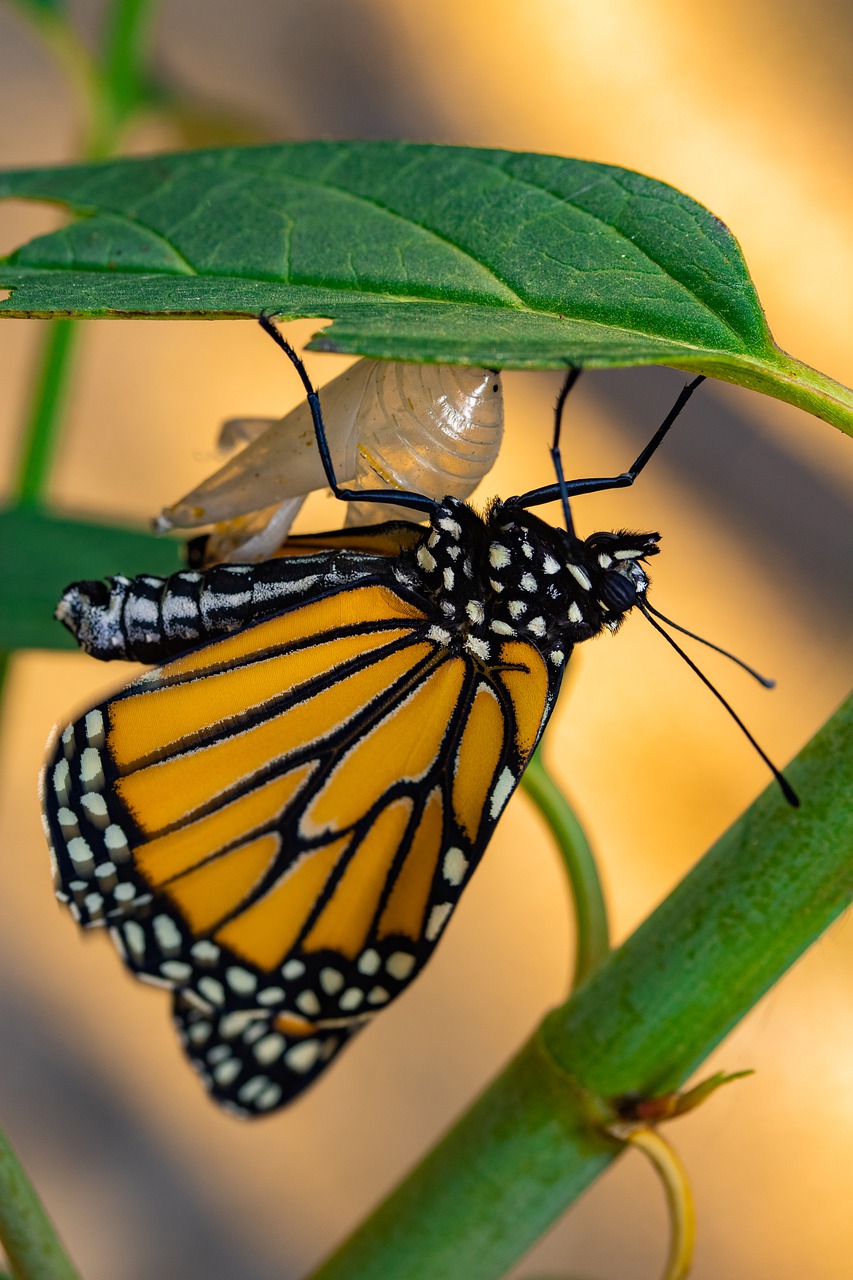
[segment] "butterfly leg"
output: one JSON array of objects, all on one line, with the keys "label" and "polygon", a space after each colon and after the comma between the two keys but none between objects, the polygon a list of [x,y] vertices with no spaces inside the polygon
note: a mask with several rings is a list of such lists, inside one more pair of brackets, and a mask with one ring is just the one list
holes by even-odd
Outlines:
[{"label": "butterfly leg", "polygon": [[432,498],[417,492],[393,489],[381,490],[353,490],[339,486],[335,474],[327,439],[318,392],[311,383],[303,362],[297,353],[272,322],[273,313],[263,312],[258,317],[260,325],[285,354],[294,366],[302,382],[311,413],[317,442],[325,475],[334,495],[340,500],[397,505],[433,512],[439,504]]},{"label": "butterfly leg", "polygon": [[[541,487],[517,498],[510,498],[506,505],[528,508],[549,502],[583,494],[631,486],[645,467],[659,447],[672,426],[697,388],[705,379],[703,374],[685,385],[663,422],[630,467],[622,473],[613,477],[592,477],[560,482],[560,471],[557,483]],[[558,413],[565,397],[561,392],[561,400],[558,404]],[[558,429],[555,433],[555,442],[558,437]]]}]

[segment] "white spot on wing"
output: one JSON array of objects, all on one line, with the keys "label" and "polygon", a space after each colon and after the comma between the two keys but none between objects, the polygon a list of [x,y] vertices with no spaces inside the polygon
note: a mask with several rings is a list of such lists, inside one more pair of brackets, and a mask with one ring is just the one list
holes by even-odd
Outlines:
[{"label": "white spot on wing", "polygon": [[80,779],[84,790],[89,792],[99,790],[103,787],[105,780],[101,760],[100,752],[94,747],[86,747],[82,753],[80,759]]},{"label": "white spot on wing", "polygon": [[226,972],[226,978],[229,986],[237,993],[243,995],[252,995],[257,987],[257,979],[250,971],[240,966],[230,966]]},{"label": "white spot on wing", "polygon": [[155,937],[160,948],[164,953],[175,952],[181,949],[182,943],[182,936],[175,922],[168,916],[162,914],[155,917],[152,923]]},{"label": "white spot on wing", "polygon": [[90,745],[97,748],[105,745],[104,722],[102,712],[98,709],[94,709],[86,714],[85,721],[85,730],[87,739]]},{"label": "white spot on wing", "polygon": [[337,970],[331,967],[326,967],[320,971],[320,985],[327,994],[333,995],[343,987],[344,983],[344,979],[341,973]]},{"label": "white spot on wing", "polygon": [[215,1080],[220,1086],[226,1086],[232,1083],[240,1073],[241,1067],[240,1062],[235,1058],[229,1058],[215,1066],[212,1073]]},{"label": "white spot on wing", "polygon": [[428,941],[434,941],[437,937],[452,911],[453,903],[446,902],[433,907],[430,913],[425,931],[425,936]]},{"label": "white spot on wing", "polygon": [[319,1057],[321,1048],[319,1041],[315,1039],[310,1039],[293,1046],[284,1054],[284,1060],[291,1069],[299,1073],[306,1073],[315,1065]]},{"label": "white spot on wing", "polygon": [[265,989],[258,994],[257,999],[260,1004],[265,1005],[274,1005],[281,1004],[285,998],[285,993],[283,989],[279,987],[271,987]]},{"label": "white spot on wing", "polygon": [[256,1042],[253,1047],[253,1053],[257,1061],[263,1065],[268,1065],[277,1060],[283,1054],[286,1044],[284,1037],[277,1033],[271,1033]]},{"label": "white spot on wing", "polygon": [[469,635],[465,638],[464,646],[465,650],[474,656],[484,661],[488,660],[490,653],[490,647],[488,642],[477,637]]},{"label": "white spot on wing", "polygon": [[207,939],[202,939],[193,945],[191,952],[192,957],[198,962],[204,964],[210,964],[215,963],[219,958],[220,954],[220,948],[214,943]]},{"label": "white spot on wing", "polygon": [[468,862],[461,850],[455,847],[447,849],[443,862],[443,875],[446,881],[455,887],[461,885],[468,868]]},{"label": "white spot on wing", "polygon": [[379,954],[375,949],[370,948],[364,951],[357,962],[357,967],[360,972],[366,975],[371,976],[378,972],[381,961]]},{"label": "white spot on wing", "polygon": [[393,953],[386,962],[385,968],[390,975],[399,981],[404,981],[409,977],[415,966],[415,957],[408,953],[400,951]]},{"label": "white spot on wing", "polygon": [[102,794],[95,792],[84,794],[81,798],[81,807],[94,825],[101,829],[106,828],[109,824],[109,817],[106,802]]},{"label": "white spot on wing", "polygon": [[63,758],[58,762],[53,771],[53,775],[52,780],[55,793],[60,803],[65,807],[69,804],[70,797],[68,788],[68,784],[70,777],[70,771],[68,761]]},{"label": "white spot on wing", "polygon": [[499,816],[508,800],[516,784],[516,779],[510,770],[505,767],[502,771],[493,790],[490,803],[490,815],[494,820]]},{"label": "white spot on wing", "polygon": [[94,855],[90,846],[82,836],[77,836],[68,841],[67,850],[76,872],[83,877],[88,877],[92,875],[94,870]]},{"label": "white spot on wing", "polygon": [[320,1011],[321,1006],[316,993],[310,989],[306,989],[297,996],[295,1002],[300,1011],[309,1016],[316,1016]]},{"label": "white spot on wing", "polygon": [[225,994],[222,984],[216,979],[209,975],[204,975],[198,982],[198,988],[202,995],[214,1005],[220,1005],[224,1002]]}]

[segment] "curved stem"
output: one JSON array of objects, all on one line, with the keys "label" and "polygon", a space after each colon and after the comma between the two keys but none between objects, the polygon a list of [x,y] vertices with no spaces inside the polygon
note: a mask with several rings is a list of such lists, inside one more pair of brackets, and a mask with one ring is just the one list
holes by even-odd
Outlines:
[{"label": "curved stem", "polygon": [[662,1280],[686,1280],[689,1274],[695,1245],[695,1208],[690,1181],[685,1167],[672,1145],[654,1128],[642,1126],[633,1129],[624,1135],[624,1140],[641,1151],[651,1163],[664,1189],[670,1220],[670,1246]]},{"label": "curved stem", "polygon": [[575,958],[571,990],[580,986],[608,953],[610,946],[606,906],[594,856],[584,831],[566,798],[546,768],[541,743],[524,772],[521,784],[545,820],[558,847],[571,887],[575,910],[576,934]]}]

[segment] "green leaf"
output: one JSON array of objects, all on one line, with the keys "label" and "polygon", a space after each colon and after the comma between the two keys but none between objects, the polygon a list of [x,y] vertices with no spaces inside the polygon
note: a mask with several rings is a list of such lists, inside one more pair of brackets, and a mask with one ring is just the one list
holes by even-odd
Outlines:
[{"label": "green leaf", "polygon": [[334,326],[312,344],[315,348],[392,358],[537,368],[665,363],[752,386],[801,405],[843,427],[853,423],[853,393],[786,356],[774,345],[736,240],[711,213],[670,186],[617,167],[542,155],[388,142],[315,142],[214,150],[0,174],[0,195],[54,201],[80,215],[69,227],[26,244],[0,265],[0,286],[14,290],[0,312],[12,316],[236,316],[274,308],[287,317],[332,317]]},{"label": "green leaf", "polygon": [[128,575],[145,572],[167,575],[181,568],[178,544],[149,534],[108,525],[84,523],[18,507],[0,512],[0,544],[4,549],[0,562],[0,649],[31,648],[76,648],[73,639],[64,627],[53,619],[53,611],[65,587],[73,580],[97,579],[115,572],[117,564]]}]

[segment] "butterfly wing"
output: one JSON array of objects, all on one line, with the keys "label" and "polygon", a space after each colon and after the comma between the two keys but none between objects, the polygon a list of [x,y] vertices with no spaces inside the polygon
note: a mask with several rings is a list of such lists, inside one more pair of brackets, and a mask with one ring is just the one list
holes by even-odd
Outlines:
[{"label": "butterfly wing", "polygon": [[184,1051],[209,1092],[224,1109],[245,1117],[262,1116],[288,1103],[317,1079],[364,1024],[360,1022],[322,1029],[299,1028],[291,1017],[259,1010],[200,1010],[177,992],[173,998],[173,1019]]},{"label": "butterfly wing", "polygon": [[176,990],[175,1016],[188,1052],[217,1100],[254,1115],[284,1104],[315,1078],[360,1026],[403,990],[428,959],[538,738],[554,695],[543,659],[532,645],[508,640],[490,667],[447,649],[428,613],[381,582],[356,584],[295,607],[157,667],[59,733],[43,777],[44,803],[59,895],[83,926],[107,925],[124,962],[139,978]]}]

